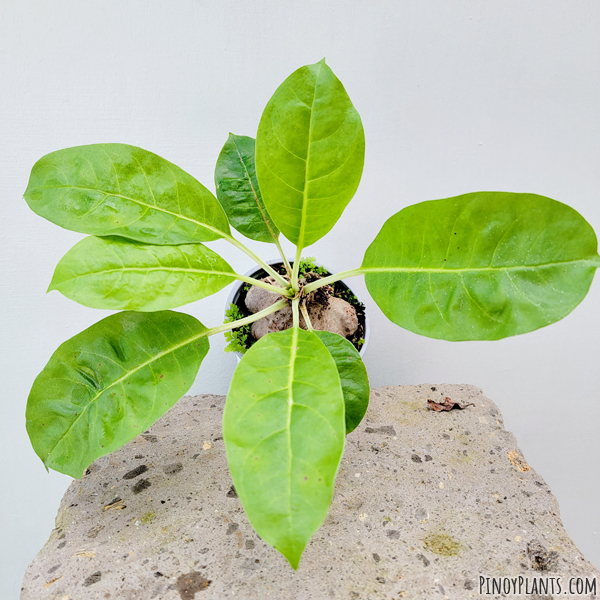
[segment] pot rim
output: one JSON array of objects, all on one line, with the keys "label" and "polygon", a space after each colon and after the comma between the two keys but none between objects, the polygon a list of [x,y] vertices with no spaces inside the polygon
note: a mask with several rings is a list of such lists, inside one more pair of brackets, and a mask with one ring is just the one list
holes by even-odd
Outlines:
[{"label": "pot rim", "polygon": [[[361,359],[363,359],[366,352],[370,337],[370,325],[368,316],[366,306],[358,294],[346,280],[341,280],[357,299],[365,308],[364,315],[365,319],[364,330],[364,342],[359,352]],[[247,282],[236,280],[233,285],[226,302],[225,311],[233,304],[233,299],[241,288]],[[251,277],[257,270],[264,270],[260,265],[256,265],[242,274],[247,277]],[[282,257],[265,261],[270,266],[277,264],[281,264],[283,261]],[[316,266],[325,268],[330,274],[334,275],[336,273],[320,263],[314,262]],[[236,351],[235,353],[238,363],[244,355]],[[288,258],[291,265],[295,260]]]}]

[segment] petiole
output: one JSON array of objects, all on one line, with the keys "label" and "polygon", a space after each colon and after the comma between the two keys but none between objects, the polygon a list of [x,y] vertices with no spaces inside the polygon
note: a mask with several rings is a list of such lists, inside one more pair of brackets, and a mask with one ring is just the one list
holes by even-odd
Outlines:
[{"label": "petiole", "polygon": [[356,269],[345,271],[331,275],[327,277],[317,280],[309,284],[304,287],[304,293],[307,294],[319,288],[324,286],[346,278],[354,276],[360,275],[364,272],[360,268],[356,268]]},{"label": "petiole", "polygon": [[215,327],[204,332],[204,336],[208,337],[216,334],[243,326],[254,322],[279,310],[285,306],[287,301],[283,299],[270,306],[250,316]]}]

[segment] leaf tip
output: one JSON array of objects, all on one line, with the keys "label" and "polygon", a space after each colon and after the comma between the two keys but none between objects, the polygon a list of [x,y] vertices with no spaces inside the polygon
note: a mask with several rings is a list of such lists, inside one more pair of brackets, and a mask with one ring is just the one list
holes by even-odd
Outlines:
[{"label": "leaf tip", "polygon": [[282,545],[274,545],[275,549],[283,555],[294,570],[298,569],[301,557],[306,547],[306,543],[301,542],[297,539],[295,543],[290,540],[286,540]]},{"label": "leaf tip", "polygon": [[301,553],[295,554],[291,555],[284,554],[285,557],[288,561],[293,570],[297,571],[299,564],[301,556]]}]

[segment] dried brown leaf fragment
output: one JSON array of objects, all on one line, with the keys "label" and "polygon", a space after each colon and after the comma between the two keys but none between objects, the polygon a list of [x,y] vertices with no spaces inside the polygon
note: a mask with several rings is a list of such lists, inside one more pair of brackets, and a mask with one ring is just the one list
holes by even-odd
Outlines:
[{"label": "dried brown leaf fragment", "polygon": [[469,406],[474,406],[474,403],[462,403],[454,401],[449,397],[444,397],[443,401],[439,402],[429,399],[427,401],[430,409],[437,412],[445,411],[449,411],[453,409],[463,409]]}]

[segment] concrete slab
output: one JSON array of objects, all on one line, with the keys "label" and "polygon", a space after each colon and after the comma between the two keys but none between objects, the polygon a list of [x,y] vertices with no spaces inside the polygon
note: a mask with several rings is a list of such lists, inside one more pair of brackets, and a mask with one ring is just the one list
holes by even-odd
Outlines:
[{"label": "concrete slab", "polygon": [[[590,590],[579,596],[568,594],[569,577],[577,577],[600,590],[600,573],[578,551],[561,524],[558,504],[543,479],[528,465],[513,435],[505,430],[499,408],[477,388],[466,385],[423,385],[419,386],[391,386],[372,391],[369,412],[360,427],[349,436],[329,516],[306,549],[297,573],[252,530],[239,503],[227,468],[221,425],[224,397],[207,395],[184,398],[151,429],[114,454],[96,461],[81,480],[74,480],[61,502],[54,532],[25,573],[21,600],[149,600],[204,600],[225,598],[307,600],[338,598],[346,600],[463,599],[484,596],[500,599],[486,579],[480,591],[480,577],[522,577],[520,598],[596,598]],[[442,401],[444,397],[474,405],[441,413],[429,409],[427,400]]]}]

